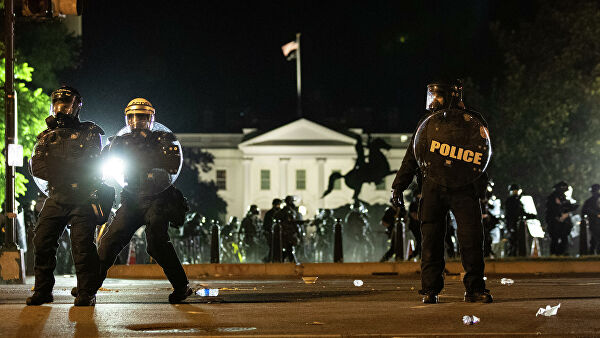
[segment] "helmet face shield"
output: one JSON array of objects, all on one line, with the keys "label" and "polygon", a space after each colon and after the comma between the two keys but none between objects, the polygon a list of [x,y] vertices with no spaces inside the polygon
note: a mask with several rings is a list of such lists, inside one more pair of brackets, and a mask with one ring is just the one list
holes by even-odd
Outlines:
[{"label": "helmet face shield", "polygon": [[126,123],[130,128],[132,130],[152,130],[154,123],[154,114],[149,113],[146,111],[139,113],[132,111],[126,115]]},{"label": "helmet face shield", "polygon": [[427,86],[426,110],[434,112],[441,109],[450,108],[458,105],[462,100],[462,85],[442,83],[432,83]]},{"label": "helmet face shield", "polygon": [[50,114],[55,117],[59,114],[68,115],[74,117],[78,117],[79,112],[81,108],[82,104],[81,98],[78,94],[67,88],[61,88],[51,93],[51,99]]},{"label": "helmet face shield", "polygon": [[125,121],[128,127],[132,130],[152,130],[154,125],[155,115],[155,110],[151,103],[145,99],[141,98],[137,98],[132,100],[131,100],[125,109],[125,114],[126,116]]},{"label": "helmet face shield", "polygon": [[431,91],[429,87],[428,87],[426,103],[426,110],[433,111],[443,108],[446,101],[443,95],[438,91],[435,92]]}]

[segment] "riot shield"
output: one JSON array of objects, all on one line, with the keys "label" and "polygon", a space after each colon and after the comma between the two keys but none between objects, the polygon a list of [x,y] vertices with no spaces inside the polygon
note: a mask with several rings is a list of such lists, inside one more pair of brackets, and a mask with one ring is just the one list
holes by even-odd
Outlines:
[{"label": "riot shield", "polygon": [[109,145],[107,151],[103,151],[104,163],[103,176],[107,183],[120,186],[124,190],[139,196],[149,196],[157,194],[165,190],[175,182],[181,170],[183,159],[181,144],[170,130],[162,124],[155,122],[150,134],[136,131],[132,131],[127,125],[120,130]]},{"label": "riot shield", "polygon": [[467,110],[455,109],[445,109],[429,116],[421,122],[415,134],[413,147],[414,153],[419,166],[425,177],[442,186],[453,188],[464,186],[473,182],[487,169],[492,153],[491,144],[488,130],[477,115]]},{"label": "riot shield", "polygon": [[39,140],[34,146],[29,162],[29,167],[34,181],[40,191],[46,196],[48,196],[48,181],[45,179],[37,176],[35,175],[40,175],[37,173],[38,169],[34,169],[34,166],[33,157],[42,150],[38,149],[42,147],[44,147],[39,145]]}]

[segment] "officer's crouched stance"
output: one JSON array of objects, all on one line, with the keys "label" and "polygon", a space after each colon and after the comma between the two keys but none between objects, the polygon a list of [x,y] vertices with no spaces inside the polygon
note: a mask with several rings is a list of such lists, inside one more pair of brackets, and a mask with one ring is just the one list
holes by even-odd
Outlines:
[{"label": "officer's crouched stance", "polygon": [[437,303],[439,294],[444,287],[444,240],[446,229],[446,215],[450,209],[455,215],[462,262],[465,273],[463,281],[466,291],[463,300],[467,302],[492,302],[492,295],[485,289],[484,274],[483,243],[483,228],[479,197],[484,193],[488,177],[484,172],[491,156],[491,151],[487,126],[480,114],[464,108],[462,101],[462,85],[456,84],[435,83],[428,85],[427,109],[430,113],[420,122],[392,186],[394,203],[399,206],[403,205],[403,192],[410,184],[415,174],[422,175],[422,197],[419,210],[422,236],[422,252],[421,269],[422,289],[418,292],[423,295],[423,303]]},{"label": "officer's crouched stance", "polygon": [[99,249],[101,278],[100,285],[106,277],[108,269],[113,265],[118,254],[130,241],[135,231],[144,225],[148,252],[163,269],[174,289],[169,298],[169,303],[179,303],[192,294],[192,290],[188,285],[188,280],[168,235],[168,225],[181,226],[185,219],[185,214],[188,210],[187,203],[181,192],[172,185],[181,167],[182,158],[180,146],[175,137],[168,129],[156,130],[154,120],[155,110],[146,99],[133,99],[125,109],[127,126],[124,134],[119,133],[103,151],[103,158],[110,161],[112,156],[125,161],[124,188],[121,194],[121,205],[107,231],[100,240]]},{"label": "officer's crouched stance", "polygon": [[52,291],[55,281],[53,274],[56,264],[57,242],[69,223],[72,246],[72,253],[77,276],[77,284],[80,291],[73,303],[77,306],[89,306],[95,304],[96,283],[99,277],[99,262],[97,250],[94,242],[96,219],[91,203],[91,198],[101,182],[98,159],[100,154],[102,129],[92,122],[80,122],[78,116],[83,102],[78,92],[72,88],[64,86],[52,93],[51,116],[46,119],[48,128],[39,135],[31,162],[32,173],[39,186],[49,195],[40,213],[36,228],[34,240],[35,252],[35,281],[34,294],[26,300],[27,305],[39,305],[53,301]]}]

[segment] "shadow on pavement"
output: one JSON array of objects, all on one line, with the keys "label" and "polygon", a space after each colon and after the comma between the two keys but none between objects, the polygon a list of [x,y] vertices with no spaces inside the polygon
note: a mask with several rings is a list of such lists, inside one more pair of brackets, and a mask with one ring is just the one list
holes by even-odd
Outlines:
[{"label": "shadow on pavement", "polygon": [[26,337],[34,335],[39,335],[42,331],[44,327],[49,316],[52,306],[25,306],[21,312],[18,319],[19,323],[18,330],[16,336],[19,337]]},{"label": "shadow on pavement", "polygon": [[95,306],[90,306],[80,307],[72,306],[69,310],[69,321],[75,323],[75,328],[74,337],[98,337],[99,335],[98,329],[94,318],[95,312]]}]

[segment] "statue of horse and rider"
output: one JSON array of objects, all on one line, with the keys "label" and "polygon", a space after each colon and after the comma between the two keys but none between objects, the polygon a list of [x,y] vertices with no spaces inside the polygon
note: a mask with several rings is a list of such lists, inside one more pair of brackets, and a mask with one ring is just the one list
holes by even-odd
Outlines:
[{"label": "statue of horse and rider", "polygon": [[333,189],[335,182],[339,179],[343,178],[346,185],[354,190],[353,200],[359,200],[359,195],[362,189],[363,183],[372,183],[379,184],[387,176],[396,173],[396,170],[390,170],[390,166],[387,159],[381,150],[390,150],[391,146],[387,142],[380,138],[371,139],[370,134],[367,143],[367,147],[369,151],[367,163],[364,153],[362,138],[360,135],[356,135],[356,142],[355,147],[357,155],[357,159],[354,168],[344,175],[338,172],[332,173],[329,178],[329,182],[327,190],[323,193],[323,197],[327,196]]}]

